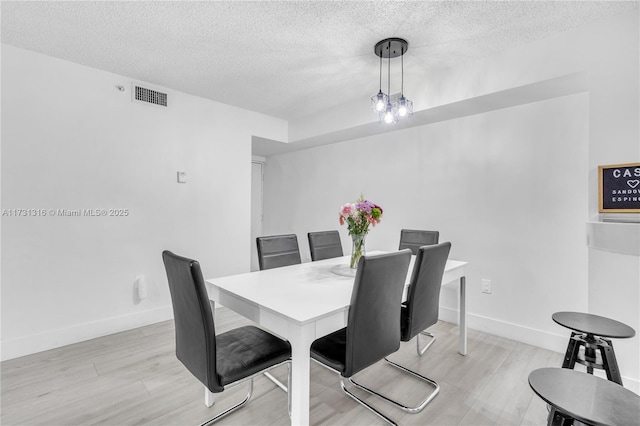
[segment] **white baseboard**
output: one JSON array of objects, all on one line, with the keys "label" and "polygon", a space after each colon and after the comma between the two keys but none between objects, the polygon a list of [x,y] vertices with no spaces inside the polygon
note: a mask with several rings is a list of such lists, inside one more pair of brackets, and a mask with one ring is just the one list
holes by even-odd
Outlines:
[{"label": "white baseboard", "polygon": [[173,315],[171,305],[141,312],[104,319],[53,330],[48,330],[44,332],[9,340],[2,340],[0,348],[0,361],[3,361],[52,349],[116,333],[171,319]]},{"label": "white baseboard", "polygon": [[[568,341],[568,335],[558,335],[549,332],[531,328],[516,324],[468,313],[467,316],[467,324],[468,328],[538,347],[559,353],[564,354],[566,350]],[[453,309],[440,306],[439,317],[442,321],[458,324],[458,311]],[[624,387],[635,393],[640,393],[640,379],[626,376],[622,376]]]}]

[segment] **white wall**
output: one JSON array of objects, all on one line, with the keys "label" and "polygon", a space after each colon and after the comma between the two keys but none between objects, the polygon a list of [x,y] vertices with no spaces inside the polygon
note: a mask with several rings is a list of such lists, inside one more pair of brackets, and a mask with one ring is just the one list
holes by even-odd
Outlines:
[{"label": "white wall", "polygon": [[[584,225],[587,207],[587,180],[570,178],[587,175],[588,95],[582,94],[492,112],[400,131],[268,158],[265,167],[265,234],[297,232],[305,260],[309,259],[306,231],[339,229],[338,210],[343,203],[354,201],[361,194],[384,208],[383,220],[367,237],[367,250],[397,250],[400,228],[439,230],[441,241],[452,241],[451,258],[469,261],[468,298],[471,325],[481,329],[486,319],[503,326],[503,333],[519,333],[523,327],[533,331],[518,338],[532,340],[556,332],[550,314],[560,310],[587,310],[587,249],[584,243]],[[442,295],[443,317],[455,318],[456,295],[454,287]],[[480,278],[492,279],[492,295],[480,293]],[[345,252],[351,251],[346,229],[340,229]],[[566,344],[563,336],[558,345]]]},{"label": "white wall", "polygon": [[[590,76],[588,94],[571,96],[342,143],[268,158],[265,170],[265,233],[297,232],[304,243],[308,230],[337,228],[335,207],[358,196],[360,191],[386,208],[383,223],[369,235],[369,248],[389,248],[396,246],[399,227],[439,228],[443,238],[453,241],[452,256],[472,261],[469,307],[472,327],[563,352],[569,331],[551,322],[550,313],[560,310],[580,310],[605,315],[625,322],[640,332],[640,258],[587,248],[585,221],[597,219],[597,165],[640,161],[639,44],[639,8],[632,12],[610,18],[472,63],[419,78],[410,91],[417,105],[436,107],[563,76],[586,72]],[[638,392],[640,371],[640,337],[616,341],[616,352],[625,383]],[[331,127],[332,121],[318,117],[290,124],[290,135],[301,139],[318,134],[319,122]],[[479,279],[492,278],[494,293],[490,296],[479,294]],[[503,205],[517,188],[524,188],[529,194],[518,194],[517,205]],[[443,296],[444,315],[453,304],[451,294]],[[342,120],[336,128],[326,129],[326,133],[348,127]],[[498,187],[509,189],[500,195]],[[359,114],[354,125],[362,124]],[[640,224],[631,231],[640,233]]]},{"label": "white wall", "polygon": [[[131,102],[129,78],[2,45],[2,209],[129,209],[128,217],[2,217],[2,360],[169,318],[173,315],[160,252],[167,249],[199,260],[207,277],[249,271],[250,242],[250,186],[251,134],[276,139],[286,139],[287,122],[167,89],[169,108]],[[136,304],[133,289],[134,278],[143,273],[149,286],[149,298]],[[188,184],[176,184],[176,171],[187,171]],[[115,85],[124,85],[126,93],[119,92]]]},{"label": "white wall", "polygon": [[[593,35],[588,40],[591,44],[590,48],[598,57],[591,56],[590,68],[592,82],[590,92],[591,105],[589,126],[590,130],[589,159],[589,215],[592,220],[603,219],[597,213],[598,189],[597,172],[600,165],[640,162],[640,36],[639,13],[636,9],[636,13],[593,27]],[[622,321],[635,329],[637,335],[631,339],[614,339],[614,345],[616,354],[625,385],[640,394],[640,256],[608,252],[594,248],[589,248],[589,312]],[[603,235],[614,241],[619,236],[615,224],[601,223]],[[629,226],[629,231],[636,235],[628,240],[640,241],[640,223]],[[623,248],[626,243],[623,239],[618,245]],[[607,37],[596,37],[606,31]],[[624,380],[625,375],[635,381]]]}]

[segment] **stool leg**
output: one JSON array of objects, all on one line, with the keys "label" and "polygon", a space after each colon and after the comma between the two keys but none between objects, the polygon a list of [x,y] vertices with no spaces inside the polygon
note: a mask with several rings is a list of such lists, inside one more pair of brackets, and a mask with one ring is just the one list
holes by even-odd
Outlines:
[{"label": "stool leg", "polygon": [[567,348],[562,367],[563,368],[573,369],[575,365],[580,346],[578,341],[576,339],[572,338],[579,333],[572,332]]},{"label": "stool leg", "polygon": [[613,348],[611,340],[602,338],[606,343],[607,341],[608,346],[603,346],[599,348],[601,352],[603,365],[607,376],[608,380],[612,381],[620,385],[623,385],[617,362]]},{"label": "stool leg", "polygon": [[567,416],[563,413],[559,411],[554,407],[551,407],[547,420],[547,426],[569,426],[573,425],[573,418]]}]

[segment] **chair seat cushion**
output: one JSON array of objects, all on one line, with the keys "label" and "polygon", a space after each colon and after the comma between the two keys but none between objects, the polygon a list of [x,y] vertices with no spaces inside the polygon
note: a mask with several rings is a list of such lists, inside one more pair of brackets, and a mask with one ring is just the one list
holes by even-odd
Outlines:
[{"label": "chair seat cushion", "polygon": [[291,348],[290,343],[254,326],[245,326],[220,334],[216,336],[217,358],[217,367],[220,383],[223,386],[253,375],[261,371],[291,358]]},{"label": "chair seat cushion", "polygon": [[312,358],[341,373],[345,371],[346,347],[346,328],[344,328],[318,339],[313,342],[310,349],[311,355]]}]

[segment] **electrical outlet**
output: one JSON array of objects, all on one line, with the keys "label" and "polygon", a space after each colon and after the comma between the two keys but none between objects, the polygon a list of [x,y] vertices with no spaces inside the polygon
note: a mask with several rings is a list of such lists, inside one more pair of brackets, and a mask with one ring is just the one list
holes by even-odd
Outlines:
[{"label": "electrical outlet", "polygon": [[482,279],[482,293],[489,294],[491,294],[491,280],[487,279]]}]

